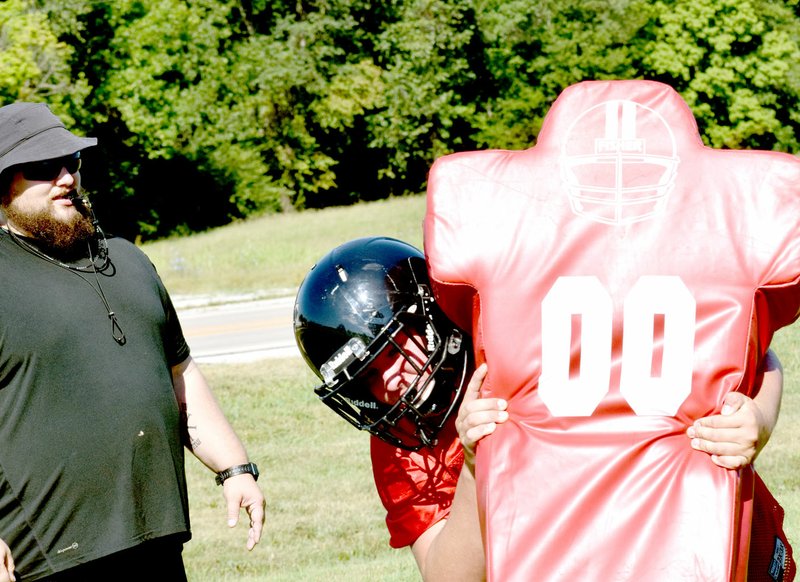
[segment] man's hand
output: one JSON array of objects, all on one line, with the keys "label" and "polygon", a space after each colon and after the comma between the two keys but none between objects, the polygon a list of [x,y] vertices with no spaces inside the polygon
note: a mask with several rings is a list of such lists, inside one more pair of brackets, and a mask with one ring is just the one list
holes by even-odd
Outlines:
[{"label": "man's hand", "polygon": [[241,474],[226,479],[223,485],[223,493],[227,506],[228,526],[232,528],[237,525],[241,508],[245,509],[249,517],[249,528],[247,544],[247,549],[251,551],[260,540],[265,520],[265,498],[252,475],[246,474]]}]

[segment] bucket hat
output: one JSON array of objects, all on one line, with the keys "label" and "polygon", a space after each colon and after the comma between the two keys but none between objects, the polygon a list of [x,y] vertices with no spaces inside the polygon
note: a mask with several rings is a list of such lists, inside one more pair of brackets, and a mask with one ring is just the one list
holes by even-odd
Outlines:
[{"label": "bucket hat", "polygon": [[66,129],[63,123],[49,108],[45,103],[17,102],[0,108],[0,174],[12,166],[66,156],[97,144],[97,139],[78,137]]}]

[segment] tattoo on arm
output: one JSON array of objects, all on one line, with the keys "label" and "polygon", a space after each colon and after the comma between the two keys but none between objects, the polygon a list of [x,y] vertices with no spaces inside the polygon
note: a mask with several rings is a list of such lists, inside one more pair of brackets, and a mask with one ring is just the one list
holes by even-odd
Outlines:
[{"label": "tattoo on arm", "polygon": [[201,444],[199,437],[192,435],[192,431],[197,429],[197,425],[190,425],[189,422],[190,413],[189,415],[185,402],[181,406],[181,415],[182,439],[185,445],[192,451],[197,450]]}]

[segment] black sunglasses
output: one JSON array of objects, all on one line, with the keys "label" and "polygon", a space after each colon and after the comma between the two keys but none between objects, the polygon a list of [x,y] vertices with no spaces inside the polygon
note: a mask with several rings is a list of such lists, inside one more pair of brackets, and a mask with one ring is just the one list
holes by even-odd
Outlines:
[{"label": "black sunglasses", "polygon": [[36,162],[27,163],[20,166],[20,170],[24,178],[30,181],[51,181],[56,179],[61,173],[62,168],[66,168],[67,172],[71,174],[78,172],[81,166],[81,162],[80,151],[70,155]]}]

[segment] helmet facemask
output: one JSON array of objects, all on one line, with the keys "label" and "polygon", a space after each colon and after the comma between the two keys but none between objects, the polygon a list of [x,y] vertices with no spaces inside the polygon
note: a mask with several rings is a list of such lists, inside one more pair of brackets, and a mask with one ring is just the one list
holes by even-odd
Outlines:
[{"label": "helmet facemask", "polygon": [[[367,347],[360,338],[352,338],[320,368],[325,382],[314,390],[324,403],[359,429],[366,430],[393,445],[412,450],[434,445],[438,433],[460,402],[461,391],[467,371],[466,349],[461,332],[450,325],[443,328],[450,333],[444,338],[439,332],[430,309],[436,309],[426,287],[420,285],[418,301],[398,311]],[[402,393],[394,404],[387,402],[376,394],[376,387],[383,387],[382,368],[376,365],[376,360],[387,362],[401,357],[416,374],[414,380],[405,385]],[[417,349],[407,349],[410,344]],[[418,354],[424,354],[424,360]]]}]

